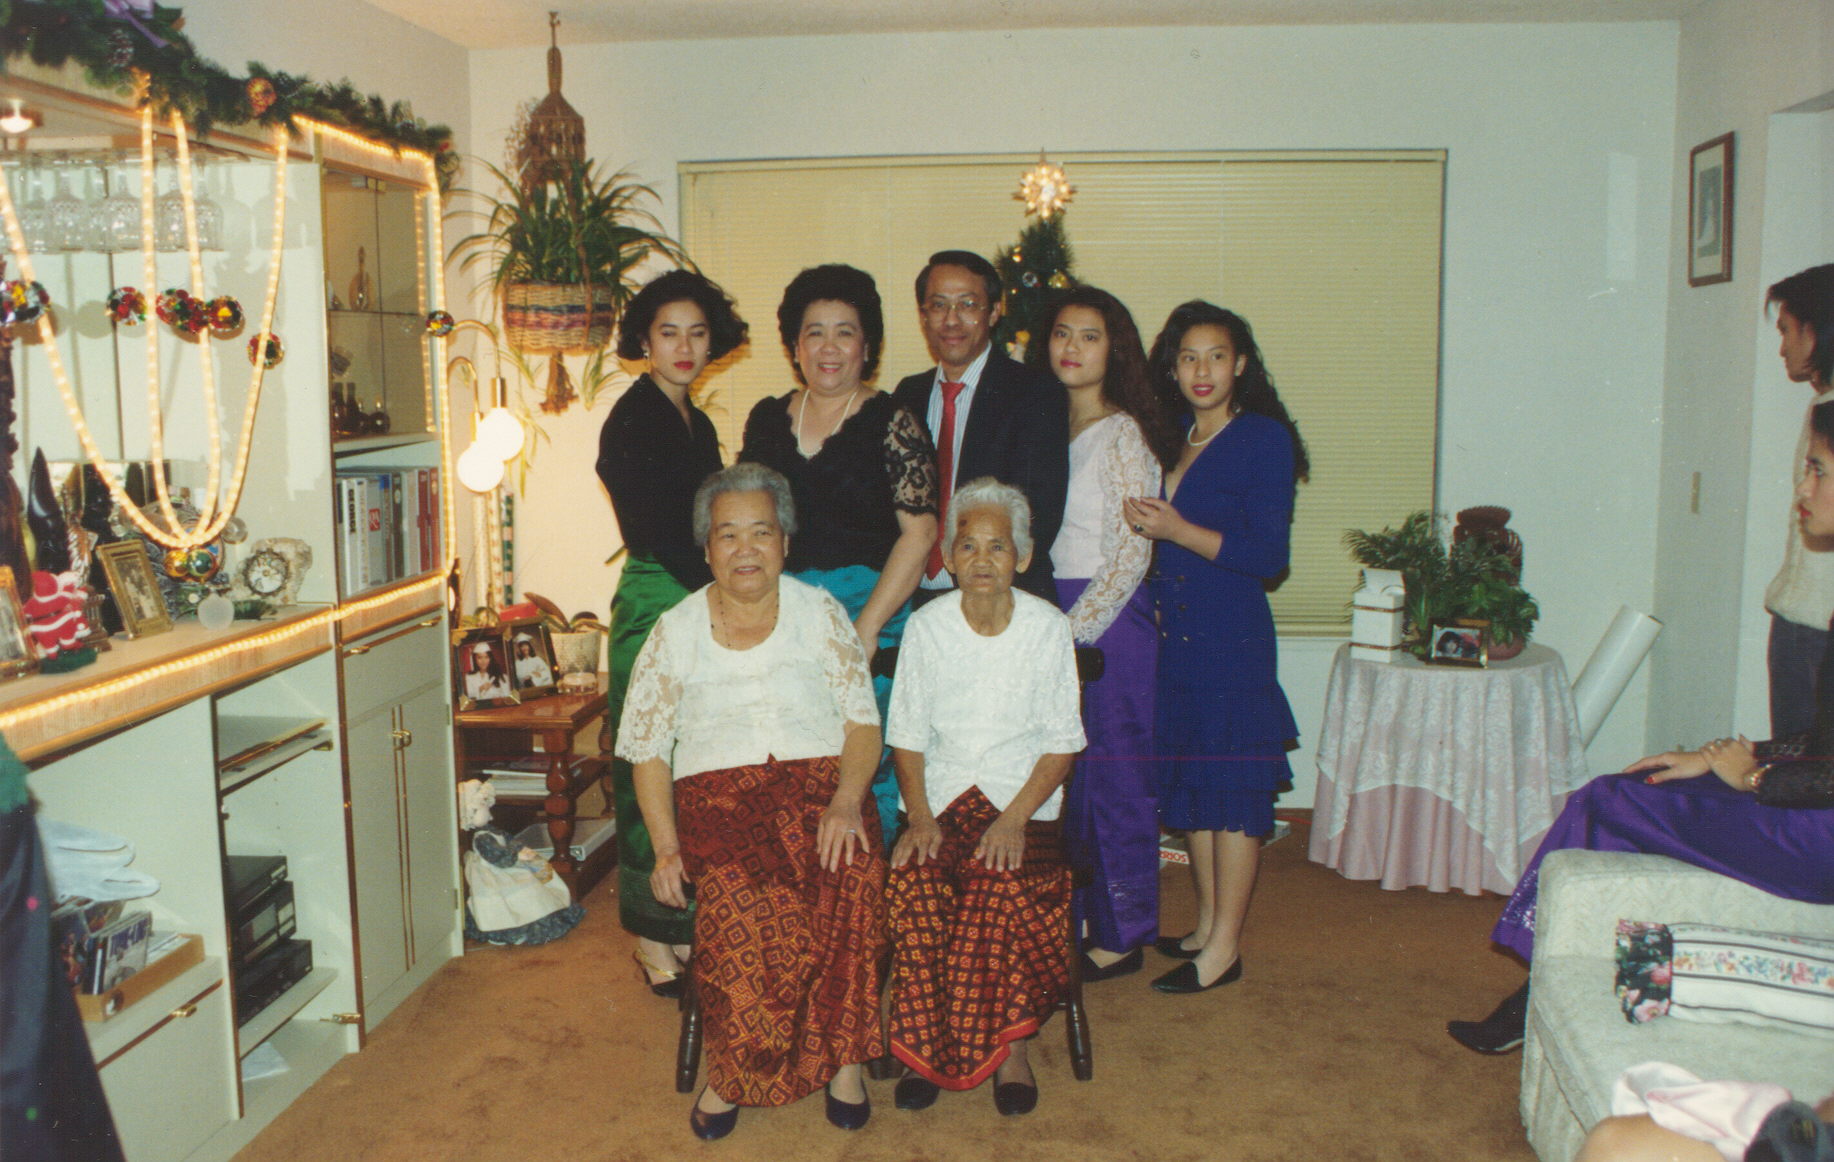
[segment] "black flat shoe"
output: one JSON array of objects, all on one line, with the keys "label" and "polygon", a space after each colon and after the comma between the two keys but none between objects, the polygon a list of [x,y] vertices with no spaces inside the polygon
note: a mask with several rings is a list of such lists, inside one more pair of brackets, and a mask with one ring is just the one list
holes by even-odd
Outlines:
[{"label": "black flat shoe", "polygon": [[1481,1021],[1449,1021],[1446,1027],[1447,1033],[1466,1048],[1487,1055],[1507,1054],[1521,1047],[1525,1039],[1528,986],[1526,981],[1522,987],[1504,999],[1488,1017]]},{"label": "black flat shoe", "polygon": [[1160,954],[1170,958],[1188,960],[1195,958],[1202,949],[1185,949],[1182,943],[1185,937],[1180,937],[1160,937],[1155,940],[1155,948]]},{"label": "black flat shoe", "polygon": [[995,1082],[993,1094],[994,1103],[998,1112],[1003,1116],[1021,1116],[1029,1113],[1035,1108],[1038,1098],[1038,1090],[1036,1085],[1016,1082],[1002,1083]]},{"label": "black flat shoe", "polygon": [[1117,960],[1105,966],[1099,965],[1086,953],[1083,954],[1082,977],[1085,982],[1099,981],[1124,976],[1139,971],[1143,965],[1143,953],[1141,949],[1136,948]]},{"label": "black flat shoe", "polygon": [[841,1130],[852,1131],[863,1128],[870,1119],[871,1107],[869,1098],[858,1103],[849,1103],[836,1098],[829,1087],[824,1090],[825,1102],[825,1114],[830,1124]]},{"label": "black flat shoe", "polygon": [[929,1108],[936,1100],[940,1091],[940,1086],[916,1074],[910,1074],[899,1080],[895,1088],[894,1095],[895,1107],[901,1110],[918,1111]]},{"label": "black flat shoe", "polygon": [[697,1097],[696,1105],[690,1111],[690,1126],[695,1135],[702,1140],[711,1141],[719,1140],[730,1134],[736,1125],[740,1108],[736,1105],[731,1109],[723,1113],[706,1113],[700,1110]]},{"label": "black flat shoe", "polygon": [[1154,990],[1169,994],[1185,994],[1206,991],[1230,984],[1240,979],[1244,968],[1240,955],[1216,980],[1208,984],[1201,984],[1194,961],[1187,961],[1152,982]]}]

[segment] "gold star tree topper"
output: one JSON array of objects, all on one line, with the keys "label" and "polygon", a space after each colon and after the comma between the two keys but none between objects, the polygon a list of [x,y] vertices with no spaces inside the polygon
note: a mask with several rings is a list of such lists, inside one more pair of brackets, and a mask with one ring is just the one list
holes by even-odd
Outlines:
[{"label": "gold star tree topper", "polygon": [[1038,164],[1023,175],[1019,191],[1013,197],[1025,202],[1027,215],[1036,215],[1048,221],[1055,214],[1060,214],[1073,197],[1076,188],[1068,182],[1062,167],[1048,162],[1042,150]]}]

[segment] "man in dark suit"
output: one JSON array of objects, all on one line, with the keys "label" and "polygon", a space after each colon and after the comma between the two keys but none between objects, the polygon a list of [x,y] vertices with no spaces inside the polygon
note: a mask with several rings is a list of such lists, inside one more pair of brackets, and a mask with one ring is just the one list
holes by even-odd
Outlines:
[{"label": "man in dark suit", "polygon": [[[936,443],[945,510],[955,485],[989,475],[1023,490],[1032,508],[1033,563],[1014,582],[1021,588],[1057,605],[1049,551],[1062,521],[1068,478],[1067,394],[1049,375],[1015,362],[993,347],[992,332],[1002,313],[1001,281],[991,262],[972,252],[946,249],[933,255],[915,282],[921,326],[937,366],[899,382],[894,398],[926,423]],[[953,587],[939,551],[933,551],[915,598],[917,605]]]}]

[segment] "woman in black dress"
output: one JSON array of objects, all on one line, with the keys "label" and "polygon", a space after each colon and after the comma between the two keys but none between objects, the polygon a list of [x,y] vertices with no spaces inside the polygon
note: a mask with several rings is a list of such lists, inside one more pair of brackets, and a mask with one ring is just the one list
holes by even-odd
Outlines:
[{"label": "woman in black dress", "polygon": [[[897,645],[938,526],[935,455],[925,424],[888,395],[866,386],[877,370],[885,332],[880,299],[871,275],[847,265],[831,264],[804,269],[787,287],[777,313],[780,335],[801,389],[759,402],[748,416],[740,459],[768,465],[789,479],[801,528],[789,545],[787,568],[791,575],[827,590],[844,604],[870,660],[878,649]],[[896,827],[897,785],[886,762],[873,782],[886,842]],[[882,717],[889,701],[890,680],[874,679]]]},{"label": "woman in black dress", "polygon": [[[703,551],[691,534],[693,498],[702,480],[722,468],[718,438],[709,418],[691,403],[691,389],[706,367],[746,342],[747,327],[722,289],[697,273],[671,270],[649,283],[634,297],[621,319],[617,355],[628,361],[647,360],[649,367],[614,405],[601,433],[596,469],[610,496],[628,555],[611,606],[609,652],[609,720],[615,735],[635,659],[658,616],[712,579]],[[630,764],[613,760],[613,795],[619,827],[618,893],[621,925],[639,939],[633,956],[652,990],[662,997],[680,996],[680,971],[692,938],[693,913],[658,904],[649,885],[655,854],[638,807]]]}]

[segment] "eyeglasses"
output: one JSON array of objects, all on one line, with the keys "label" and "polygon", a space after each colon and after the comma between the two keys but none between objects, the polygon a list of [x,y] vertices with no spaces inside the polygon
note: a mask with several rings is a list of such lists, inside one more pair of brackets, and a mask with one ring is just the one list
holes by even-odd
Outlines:
[{"label": "eyeglasses", "polygon": [[966,320],[977,319],[987,311],[987,306],[978,299],[973,297],[950,299],[935,296],[924,303],[924,312],[933,319],[942,320],[953,312]]}]

